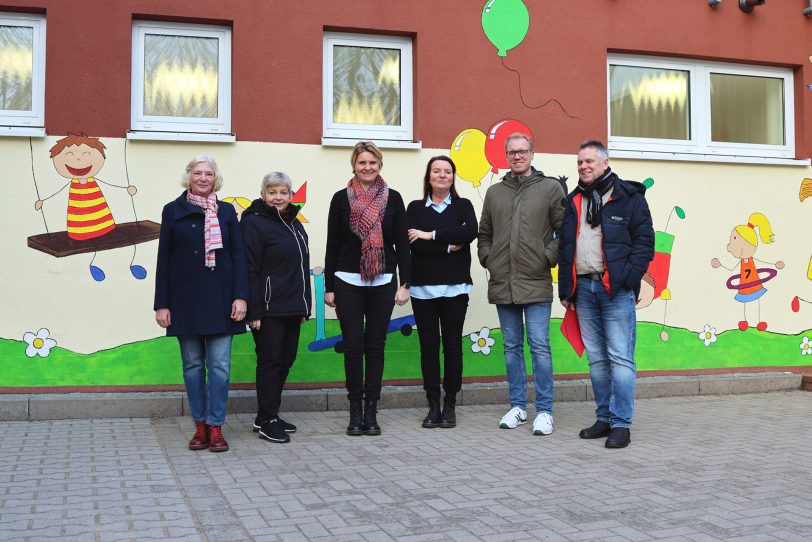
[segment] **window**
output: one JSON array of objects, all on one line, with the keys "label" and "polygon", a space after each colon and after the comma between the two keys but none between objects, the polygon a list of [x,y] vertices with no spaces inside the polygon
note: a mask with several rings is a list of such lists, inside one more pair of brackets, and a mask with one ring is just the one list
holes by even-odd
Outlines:
[{"label": "window", "polygon": [[41,15],[0,13],[0,135],[33,136],[44,136],[45,40],[45,17]]},{"label": "window", "polygon": [[790,69],[618,55],[611,55],[608,62],[609,145],[613,150],[692,155],[696,156],[772,158],[793,158],[795,151],[794,134],[793,75]]},{"label": "window", "polygon": [[231,29],[226,27],[172,23],[134,21],[133,26],[133,45],[131,127],[130,138],[143,139],[216,140],[235,141],[231,131]]},{"label": "window", "polygon": [[333,33],[328,31],[324,36],[324,49],[323,144],[353,143],[359,139],[373,139],[378,141],[403,142],[405,146],[411,146],[413,136],[412,105],[412,42],[410,38],[402,37]]}]

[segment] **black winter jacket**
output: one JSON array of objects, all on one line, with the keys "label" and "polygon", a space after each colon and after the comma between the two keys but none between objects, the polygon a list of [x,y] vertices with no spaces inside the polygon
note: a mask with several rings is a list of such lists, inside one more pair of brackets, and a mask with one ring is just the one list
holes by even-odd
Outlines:
[{"label": "black winter jacket", "polygon": [[[616,174],[611,173],[615,180],[610,200],[602,207],[601,220],[603,243],[602,250],[605,264],[604,285],[611,296],[625,287],[634,291],[636,298],[639,294],[641,280],[654,256],[654,233],[650,211],[644,196],[645,188],[641,183],[621,180]],[[575,301],[576,280],[575,250],[578,233],[582,194],[575,189],[564,200],[564,214],[559,243],[559,299]]]},{"label": "black winter jacket", "polygon": [[298,210],[296,206],[290,205],[285,217],[274,207],[269,206],[258,198],[243,212],[240,223],[245,244],[250,294],[246,320],[257,320],[267,317],[310,316],[312,304],[311,297],[308,238],[301,223],[296,217]]}]

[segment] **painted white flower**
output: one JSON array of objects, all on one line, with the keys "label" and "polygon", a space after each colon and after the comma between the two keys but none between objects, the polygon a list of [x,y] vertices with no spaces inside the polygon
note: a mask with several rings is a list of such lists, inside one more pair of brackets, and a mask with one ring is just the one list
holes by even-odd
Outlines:
[{"label": "painted white flower", "polygon": [[471,350],[476,353],[481,353],[486,356],[490,354],[491,347],[495,344],[495,339],[489,337],[490,331],[488,327],[482,327],[479,333],[474,332],[469,335],[470,338],[473,342]]},{"label": "painted white flower", "polygon": [[808,336],[804,336],[802,342],[799,346],[800,346],[801,354],[804,355],[812,355],[812,344],[811,344]]},{"label": "painted white flower", "polygon": [[698,338],[703,341],[705,346],[708,347],[712,343],[716,342],[717,338],[716,329],[707,324],[706,324],[703,329],[698,335]]},{"label": "painted white flower", "polygon": [[48,329],[42,328],[35,333],[31,332],[26,332],[23,337],[23,339],[28,345],[26,349],[26,355],[32,358],[36,356],[46,357],[50,354],[50,350],[58,343],[55,340],[49,337],[50,333]]}]

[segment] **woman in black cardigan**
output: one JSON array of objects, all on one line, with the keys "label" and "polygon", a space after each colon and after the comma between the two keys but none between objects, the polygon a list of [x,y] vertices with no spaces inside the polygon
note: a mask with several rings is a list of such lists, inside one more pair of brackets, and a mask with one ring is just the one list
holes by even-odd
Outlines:
[{"label": "woman in black cardigan", "polygon": [[346,383],[350,405],[350,420],[347,429],[347,435],[379,435],[381,431],[376,415],[384,367],[384,353],[387,329],[395,303],[402,305],[409,301],[410,262],[404,203],[399,193],[389,188],[381,176],[382,153],[373,142],[361,141],[355,145],[351,157],[353,175],[346,187],[334,194],[329,209],[327,239],[325,255],[325,303],[336,310],[343,336]]},{"label": "woman in black cardigan", "polygon": [[[451,428],[456,426],[455,406],[457,393],[462,387],[462,331],[468,304],[468,295],[472,288],[470,244],[477,236],[478,226],[474,208],[469,200],[459,197],[454,186],[456,166],[448,156],[437,156],[429,160],[424,177],[423,199],[410,202],[407,211],[408,232],[412,257],[412,286],[410,293],[421,346],[421,365],[429,410],[421,426],[427,428]],[[439,350],[441,329],[444,357],[444,376],[442,387],[445,391],[442,413],[440,409],[440,377]]]}]

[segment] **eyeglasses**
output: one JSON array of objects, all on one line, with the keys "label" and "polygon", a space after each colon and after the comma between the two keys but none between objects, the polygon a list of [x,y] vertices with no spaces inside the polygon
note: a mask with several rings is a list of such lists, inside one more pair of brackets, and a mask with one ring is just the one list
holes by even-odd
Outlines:
[{"label": "eyeglasses", "polygon": [[530,149],[521,149],[523,150],[507,151],[506,153],[509,158],[521,157],[525,157],[530,153]]}]

